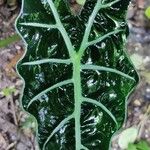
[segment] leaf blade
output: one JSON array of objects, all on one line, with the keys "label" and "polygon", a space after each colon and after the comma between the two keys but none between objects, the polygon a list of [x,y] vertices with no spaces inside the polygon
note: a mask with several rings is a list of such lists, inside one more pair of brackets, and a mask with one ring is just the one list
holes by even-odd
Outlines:
[{"label": "leaf blade", "polygon": [[[128,0],[123,6],[120,0],[110,1],[106,4],[101,5],[100,0],[96,1],[88,0],[82,9],[81,14],[77,17],[72,15],[67,5],[64,1],[50,0],[40,1],[32,0],[34,1],[26,0],[24,10],[18,20],[17,26],[20,32],[27,41],[27,52],[24,57],[19,63],[18,68],[19,72],[26,82],[22,100],[24,108],[30,113],[36,117],[39,126],[38,136],[41,149],[68,149],[68,145],[70,149],[96,149],[103,148],[103,150],[107,150],[109,146],[110,138],[117,129],[116,124],[120,127],[124,121],[125,107],[125,103],[127,99],[127,95],[133,90],[137,82],[137,76],[136,72],[123,51],[124,40],[126,29],[126,25],[120,26],[120,21],[125,23],[124,16],[124,12],[127,8]],[[82,102],[83,96],[92,99],[99,99],[101,103],[94,101],[93,103],[86,103]],[[46,98],[35,103],[34,104],[36,98],[40,98],[44,93]],[[87,66],[84,70],[85,65],[80,62],[87,62],[90,61],[91,67]],[[74,120],[68,121],[70,114],[74,114]],[[127,83],[127,79],[131,79],[131,81]],[[44,20],[43,18],[49,18],[48,20]],[[73,80],[68,83],[68,79]],[[88,46],[89,41],[94,42],[89,44]],[[43,30],[43,28],[47,28],[47,30]],[[102,46],[104,42],[106,46]],[[95,65],[99,63],[99,67]],[[92,21],[87,21],[91,18]],[[115,76],[116,73],[120,76]],[[53,27],[54,21],[55,19],[55,24]],[[95,104],[99,105],[98,108]],[[42,22],[37,24],[36,22]],[[91,70],[93,70],[92,75]]]}]

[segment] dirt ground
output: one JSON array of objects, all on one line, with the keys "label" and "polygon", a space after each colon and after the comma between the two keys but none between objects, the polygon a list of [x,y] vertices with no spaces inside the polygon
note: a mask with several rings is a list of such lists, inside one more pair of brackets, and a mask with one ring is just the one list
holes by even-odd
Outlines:
[{"label": "dirt ground", "polygon": [[[37,150],[34,133],[34,124],[32,119],[21,109],[19,103],[19,99],[23,85],[23,83],[16,73],[15,67],[16,63],[23,54],[24,52],[24,45],[21,40],[6,47],[0,49],[0,150]],[[136,0],[138,1],[133,1],[129,8],[128,15],[127,17],[129,21],[130,35],[128,39],[127,48],[130,55],[138,71],[141,78],[139,85],[135,91],[130,97],[128,108],[128,115],[127,120],[124,125],[124,129],[133,126],[138,126],[141,122],[141,131],[139,137],[140,139],[144,139],[150,143],[150,117],[144,115],[150,112],[146,112],[150,106],[150,21],[144,17],[144,11],[146,6],[149,1],[145,2],[142,0]],[[2,0],[0,0],[0,40],[4,39],[11,36],[15,34],[14,23],[15,19],[19,12],[19,8],[13,7],[15,8],[10,7],[6,4],[2,4]],[[118,134],[113,139],[112,146],[112,150],[121,150],[118,145]]]}]

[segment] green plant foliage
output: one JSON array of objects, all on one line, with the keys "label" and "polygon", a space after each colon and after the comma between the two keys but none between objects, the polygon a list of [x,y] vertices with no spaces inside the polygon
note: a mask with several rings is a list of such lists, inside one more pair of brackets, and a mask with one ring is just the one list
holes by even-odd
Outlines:
[{"label": "green plant foliage", "polygon": [[128,149],[126,150],[137,150],[136,146],[133,144],[129,144]]},{"label": "green plant foliage", "polygon": [[36,128],[36,124],[34,118],[32,116],[28,116],[25,120],[26,121],[22,122],[21,127],[22,125],[22,129],[32,129],[34,131]]},{"label": "green plant foliage", "polygon": [[84,5],[86,0],[76,0],[77,3],[81,5]]},{"label": "green plant foliage", "polygon": [[7,87],[3,89],[2,90],[3,95],[7,97],[8,96],[9,96],[17,90],[13,87]]},{"label": "green plant foliage", "polygon": [[124,47],[128,33],[128,27],[125,19],[127,7],[130,0],[86,0],[86,1],[79,15],[73,15],[66,0],[24,0],[22,10],[17,22],[17,28],[22,36],[27,45],[27,50],[25,55],[18,65],[18,70],[25,82],[25,86],[22,100],[23,108],[30,113],[37,119],[38,127],[38,139],[39,145],[42,150],[108,150],[111,137],[122,125],[124,121],[125,115],[127,97],[135,87],[138,81],[138,76],[124,49]]},{"label": "green plant foliage", "polygon": [[146,17],[150,19],[150,6],[146,8],[148,9],[145,10],[145,13]]},{"label": "green plant foliage", "polygon": [[150,150],[150,145],[145,141],[140,141],[137,145],[136,143],[137,150]]},{"label": "green plant foliage", "polygon": [[142,140],[140,141],[139,142],[135,144],[130,144],[132,143],[129,144],[127,150],[150,150],[150,148],[149,144],[145,141]]},{"label": "green plant foliage", "polygon": [[14,35],[5,39],[1,40],[0,41],[0,48],[3,48],[15,42],[20,40],[20,36],[19,38],[18,34],[14,34]]}]

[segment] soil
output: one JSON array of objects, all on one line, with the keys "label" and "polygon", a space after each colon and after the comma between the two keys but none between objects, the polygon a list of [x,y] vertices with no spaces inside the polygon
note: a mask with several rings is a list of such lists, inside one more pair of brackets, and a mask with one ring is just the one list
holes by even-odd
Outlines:
[{"label": "soil", "polygon": [[[20,107],[20,103],[19,98],[22,90],[23,84],[22,80],[19,78],[15,68],[16,63],[24,53],[24,45],[21,40],[6,47],[0,49],[0,150],[38,150],[37,145],[35,141],[35,136],[33,128],[33,122],[26,120],[30,120],[28,115]],[[128,128],[132,126],[137,126],[142,123],[141,133],[140,131],[139,139],[144,139],[150,143],[150,116],[145,118],[145,114],[147,110],[150,105],[150,37],[149,20],[145,19],[144,12],[146,6],[146,2],[142,0],[137,0],[132,3],[129,8],[128,15],[129,25],[130,31],[130,35],[128,39],[127,48],[130,55],[138,71],[141,78],[140,82],[137,88],[134,93],[130,97],[128,108],[128,113],[127,120],[124,125],[124,128]],[[15,7],[13,9],[6,4],[2,4],[2,0],[0,0],[0,40],[11,36],[15,34],[14,23],[15,19],[19,12],[19,8]],[[112,150],[122,150],[118,145],[119,134],[113,138],[112,146]]]}]

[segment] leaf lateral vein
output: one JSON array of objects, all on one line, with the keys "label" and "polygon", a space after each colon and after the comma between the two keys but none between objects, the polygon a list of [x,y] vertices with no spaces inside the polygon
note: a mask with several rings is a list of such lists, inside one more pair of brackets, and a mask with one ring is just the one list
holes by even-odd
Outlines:
[{"label": "leaf lateral vein", "polygon": [[98,38],[92,41],[88,42],[88,44],[86,45],[90,46],[98,43],[106,39],[107,38],[108,38],[112,35],[114,35],[124,31],[125,30],[121,30],[117,29],[115,30],[110,32],[102,36],[101,36]]},{"label": "leaf lateral vein", "polygon": [[92,65],[82,65],[81,68],[83,70],[93,70],[97,71],[95,70],[102,71],[109,72],[117,74],[122,76],[128,79],[135,81],[135,79],[127,74],[124,73],[116,69],[111,68],[102,66]]},{"label": "leaf lateral vein", "polygon": [[26,65],[30,66],[35,65],[39,65],[48,63],[52,63],[65,64],[70,64],[71,62],[71,60],[69,59],[64,60],[66,59],[41,59],[43,60],[32,61],[23,63],[22,65]]},{"label": "leaf lateral vein", "polygon": [[53,29],[58,27],[56,25],[52,25],[39,23],[27,22],[29,23],[20,23],[20,25],[32,27],[46,28],[52,28]]},{"label": "leaf lateral vein", "polygon": [[52,132],[45,142],[43,146],[43,150],[45,150],[46,145],[50,140],[54,134],[58,132],[68,121],[74,118],[74,114],[73,114],[69,116],[60,122],[60,123]]},{"label": "leaf lateral vein", "polygon": [[93,104],[101,108],[102,109],[112,118],[116,125],[116,126],[118,130],[118,126],[119,126],[117,121],[115,117],[111,112],[112,111],[110,111],[101,103],[95,100],[88,98],[83,98],[83,102],[85,102]]},{"label": "leaf lateral vein", "polygon": [[74,82],[73,81],[72,79],[68,79],[70,80],[66,80],[58,83],[52,86],[41,92],[31,99],[29,103],[27,108],[29,108],[30,105],[35,101],[48,92],[57,88]]}]

